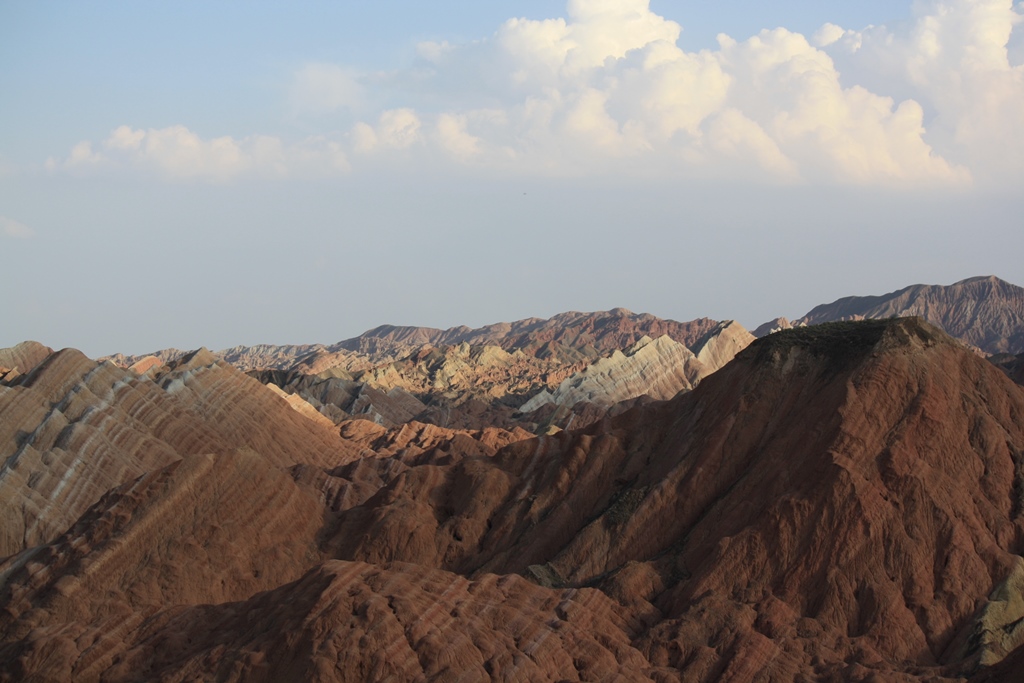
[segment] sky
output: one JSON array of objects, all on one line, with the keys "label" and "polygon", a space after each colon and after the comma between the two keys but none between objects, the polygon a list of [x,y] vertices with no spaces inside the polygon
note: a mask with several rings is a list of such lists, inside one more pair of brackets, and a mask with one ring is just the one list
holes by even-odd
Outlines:
[{"label": "sky", "polygon": [[701,2],[659,0],[298,2],[0,2],[0,348],[33,338],[55,348],[77,347],[90,356],[261,343],[333,343],[384,323],[448,328],[619,307],[674,319],[733,319],[750,328],[777,316],[798,317],[816,305],[850,295],[882,294],[915,283],[943,284],[990,273],[1024,286],[1024,3],[1000,0]]}]

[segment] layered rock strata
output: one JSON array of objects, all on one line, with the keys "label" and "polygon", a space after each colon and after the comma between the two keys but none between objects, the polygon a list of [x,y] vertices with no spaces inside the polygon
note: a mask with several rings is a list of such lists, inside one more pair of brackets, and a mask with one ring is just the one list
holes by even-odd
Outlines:
[{"label": "layered rock strata", "polygon": [[881,319],[899,316],[920,316],[957,338],[990,354],[1024,352],[1024,289],[993,276],[970,278],[948,286],[932,285],[914,285],[882,296],[855,296],[842,298],[832,303],[817,306],[793,324],[810,325],[840,320]]},{"label": "layered rock strata", "polygon": [[49,540],[64,530],[104,493],[115,486],[187,456],[246,448],[262,452],[269,461],[281,466],[304,462],[330,467],[358,456],[358,449],[343,441],[333,427],[300,415],[271,390],[203,350],[184,356],[151,377],[123,369],[109,362],[97,363],[71,348],[46,355],[42,361],[12,382],[0,383],[0,452],[5,457],[0,468],[0,496],[5,512],[0,534],[0,558]]},{"label": "layered rock strata", "polygon": [[487,679],[673,681],[921,681],[1008,680],[1021,656],[1019,627],[1024,543],[1024,389],[940,331],[917,319],[818,326],[779,332],[753,344],[691,392],[643,405],[580,430],[531,439],[502,430],[461,432],[420,424],[389,430],[364,420],[345,424],[343,438],[364,456],[336,465],[312,459],[292,465],[272,444],[185,456],[111,489],[61,536],[8,558],[0,567],[0,677],[48,680],[424,680]]}]

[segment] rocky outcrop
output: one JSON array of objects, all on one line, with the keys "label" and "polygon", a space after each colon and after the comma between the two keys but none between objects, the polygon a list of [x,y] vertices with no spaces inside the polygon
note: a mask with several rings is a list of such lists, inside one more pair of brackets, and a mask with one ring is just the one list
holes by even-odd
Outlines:
[{"label": "rocky outcrop", "polygon": [[0,382],[9,384],[15,382],[17,378],[29,372],[46,359],[54,350],[35,341],[26,341],[10,348],[0,349]]},{"label": "rocky outcrop", "polygon": [[142,362],[152,362],[147,359],[155,358],[161,364],[165,364],[176,361],[190,352],[172,347],[154,352],[152,354],[136,355],[127,355],[120,353],[102,357],[96,359],[100,362],[108,361],[120,367],[127,368]]},{"label": "rocky outcrop", "polygon": [[658,399],[669,399],[682,390],[692,388],[694,382],[705,374],[705,369],[687,347],[674,341],[666,335],[655,340],[645,337],[624,352],[614,351],[611,356],[599,360],[577,373],[567,378],[552,392],[542,392],[523,405],[520,410],[525,413],[534,411],[549,403],[570,407],[581,402],[607,406],[643,395]]},{"label": "rocky outcrop", "polygon": [[898,316],[919,316],[945,330],[951,335],[988,353],[1024,353],[1024,289],[993,276],[970,278],[948,286],[932,285],[915,285],[881,296],[855,296],[842,298],[832,303],[818,306],[793,324],[809,325],[838,320],[880,319]]},{"label": "rocky outcrop", "polygon": [[105,492],[115,486],[189,455],[225,451],[244,447],[259,451],[274,464],[313,463],[328,466],[356,456],[335,430],[300,415],[266,387],[203,350],[183,356],[151,378],[118,367],[109,362],[96,363],[75,350],[67,349],[50,354],[29,373],[0,388],[0,451],[5,459],[0,467],[0,498],[6,512],[0,535],[0,557],[46,541],[63,531]]},{"label": "rocky outcrop", "polygon": [[307,400],[296,394],[289,394],[272,383],[264,385],[273,392],[283,398],[292,408],[305,417],[317,422],[330,429],[334,429],[335,423],[321,413],[311,404]]},{"label": "rocky outcrop", "polygon": [[786,317],[779,317],[764,323],[759,326],[752,333],[757,339],[779,331],[787,329],[792,329],[793,325]]},{"label": "rocky outcrop", "polygon": [[[451,347],[423,346],[398,359],[384,360],[360,370],[331,367],[313,376],[296,369],[289,371],[265,371],[254,375],[264,382],[276,384],[287,392],[299,395],[323,414],[338,423],[353,417],[364,417],[390,427],[412,420],[431,421],[446,427],[478,429],[488,426],[513,427],[515,409],[525,401],[527,396],[547,387],[554,388],[560,380],[585,366],[585,362],[567,364],[555,358],[531,356],[519,351],[510,353],[497,346],[474,346],[462,343]],[[313,367],[319,367],[319,361],[313,361]],[[308,359],[301,364],[307,368]]]},{"label": "rocky outcrop", "polygon": [[733,359],[737,354],[748,346],[755,340],[755,336],[748,331],[735,321],[726,321],[721,323],[710,333],[693,347],[693,352],[697,355],[697,359],[703,367],[703,377],[720,369]]},{"label": "rocky outcrop", "polygon": [[[615,351],[608,357],[599,360],[567,378],[554,391],[542,390],[519,408],[521,413],[531,413],[547,405],[571,407],[579,403],[585,403],[600,407],[607,407],[642,396],[663,400],[673,397],[679,392],[692,389],[700,380],[724,366],[740,351],[753,341],[754,337],[735,321],[726,321],[718,325],[696,344],[697,354],[665,335],[655,340],[645,337],[624,352]],[[584,420],[576,424],[580,427],[589,424],[592,420]]]}]

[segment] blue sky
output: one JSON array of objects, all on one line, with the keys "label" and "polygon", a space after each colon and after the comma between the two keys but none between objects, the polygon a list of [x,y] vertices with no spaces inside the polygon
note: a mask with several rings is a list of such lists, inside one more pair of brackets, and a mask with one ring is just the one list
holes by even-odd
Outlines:
[{"label": "blue sky", "polygon": [[917,282],[948,283],[971,275],[994,274],[1024,285],[1021,182],[1024,178],[1024,7],[994,0],[924,0],[915,4],[868,2],[667,2],[636,0],[574,0],[570,2],[411,3],[394,0],[372,3],[0,3],[0,302],[5,310],[0,347],[28,338],[97,355],[180,347],[337,341],[379,324],[469,325],[619,306],[677,319],[733,318],[751,327],[777,315],[797,316],[819,303],[852,294],[878,294]]}]

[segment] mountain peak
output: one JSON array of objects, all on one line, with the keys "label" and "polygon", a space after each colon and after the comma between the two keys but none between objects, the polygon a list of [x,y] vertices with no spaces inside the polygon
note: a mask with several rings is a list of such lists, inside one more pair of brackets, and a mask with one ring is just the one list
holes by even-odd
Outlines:
[{"label": "mountain peak", "polygon": [[874,351],[902,348],[923,348],[939,344],[960,345],[940,328],[917,316],[876,320],[839,321],[781,330],[766,336],[751,344],[748,353],[756,354],[757,360],[762,361],[768,356],[785,357],[794,349],[800,349],[842,364],[864,356]]},{"label": "mountain peak", "polygon": [[217,362],[218,358],[215,354],[205,347],[200,348],[185,354],[173,364],[174,369],[182,370],[203,367],[211,365]]},{"label": "mountain peak", "polygon": [[969,278],[948,286],[917,284],[881,296],[851,296],[815,307],[802,318],[793,322],[794,326],[845,320],[875,319],[919,315],[953,336],[979,348],[988,354],[1024,352],[1024,289],[992,275]]},{"label": "mountain peak", "polygon": [[24,341],[13,347],[0,349],[0,368],[8,370],[16,369],[23,373],[30,371],[52,353],[53,350],[36,341]]}]

